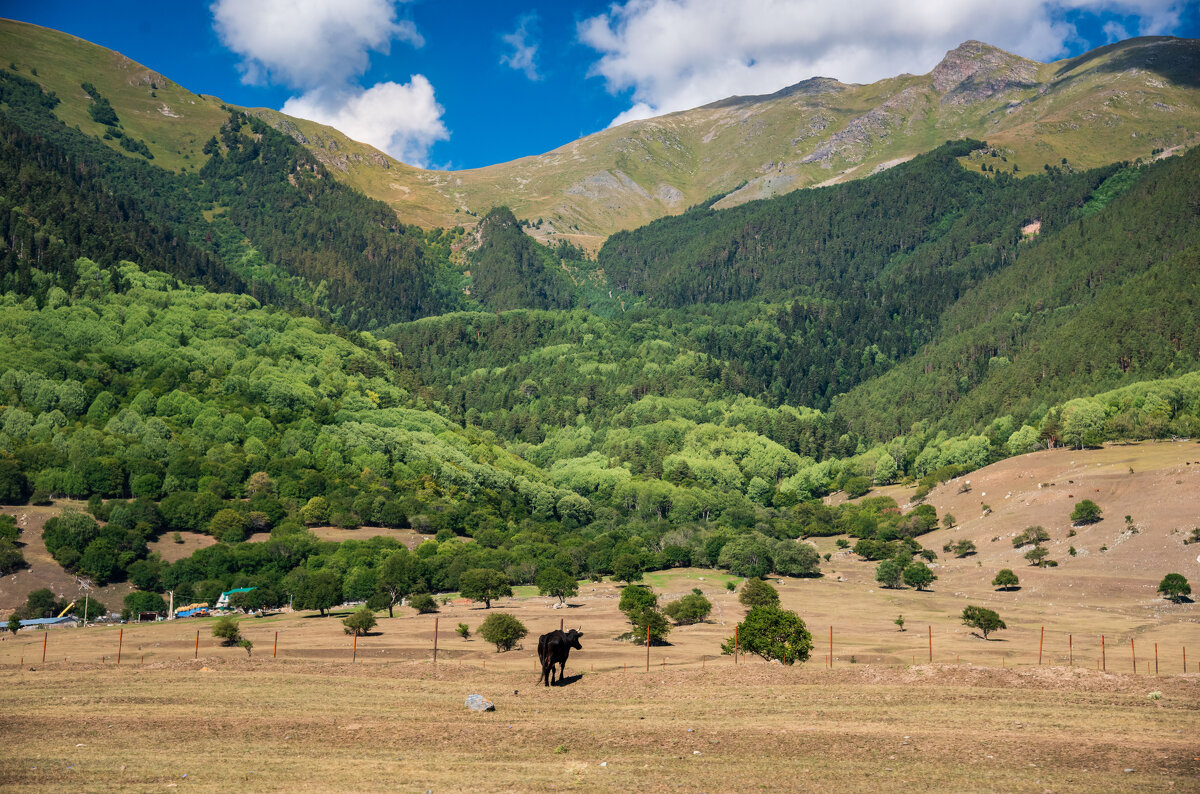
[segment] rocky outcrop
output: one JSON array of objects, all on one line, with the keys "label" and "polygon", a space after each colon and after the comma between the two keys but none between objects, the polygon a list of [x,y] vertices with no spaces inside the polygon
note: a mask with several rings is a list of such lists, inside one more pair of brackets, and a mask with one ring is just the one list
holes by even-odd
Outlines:
[{"label": "rocky outcrop", "polygon": [[943,95],[942,104],[960,105],[978,102],[1015,89],[1027,89],[1038,85],[1036,78],[1038,64],[978,41],[970,40],[948,52],[943,60],[931,72],[934,88]]}]

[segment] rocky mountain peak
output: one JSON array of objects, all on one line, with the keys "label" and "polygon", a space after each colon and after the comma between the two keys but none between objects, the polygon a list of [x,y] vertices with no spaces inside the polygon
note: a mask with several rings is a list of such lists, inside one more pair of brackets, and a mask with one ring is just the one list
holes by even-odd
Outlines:
[{"label": "rocky mountain peak", "polygon": [[962,103],[984,99],[1011,88],[1028,87],[1036,83],[1037,63],[976,40],[968,40],[949,52],[931,73],[935,90],[946,95],[943,102]]}]

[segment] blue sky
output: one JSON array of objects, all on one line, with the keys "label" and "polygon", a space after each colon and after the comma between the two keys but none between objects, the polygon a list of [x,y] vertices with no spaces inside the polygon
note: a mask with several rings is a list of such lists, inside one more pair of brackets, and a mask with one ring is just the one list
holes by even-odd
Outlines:
[{"label": "blue sky", "polygon": [[331,124],[404,160],[428,167],[470,168],[544,152],[614,123],[692,107],[733,94],[768,93],[816,74],[865,83],[901,72],[925,73],[959,42],[973,38],[1043,61],[1070,56],[1133,34],[1200,36],[1200,3],[1159,0],[931,0],[903,4],[894,0],[670,0],[478,2],[474,0],[217,0],[213,2],[85,2],[0,0],[0,15],[59,29],[121,52],[199,93],[213,94],[242,106],[268,106]]}]

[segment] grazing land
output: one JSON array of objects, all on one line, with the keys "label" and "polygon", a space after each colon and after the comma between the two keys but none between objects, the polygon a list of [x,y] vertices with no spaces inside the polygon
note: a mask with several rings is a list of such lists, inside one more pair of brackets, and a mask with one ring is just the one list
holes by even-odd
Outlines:
[{"label": "grazing land", "polygon": [[[928,501],[960,518],[958,527],[921,537],[929,549],[962,537],[977,543],[977,553],[961,559],[939,554],[932,592],[883,589],[874,582],[874,566],[821,537],[817,546],[834,554],[822,578],[775,580],[785,607],[799,611],[815,637],[813,658],[795,668],[716,655],[744,611],[724,583],[740,579],[706,569],[675,569],[646,575],[664,603],[699,587],[715,606],[708,622],[673,628],[665,646],[646,649],[615,639],[629,628],[618,608],[619,584],[586,582],[561,611],[524,588],[491,608],[514,614],[531,629],[522,646],[503,654],[475,636],[466,641],[452,631],[462,621],[475,630],[489,611],[453,600],[437,615],[417,615],[405,607],[358,641],[344,633],[339,618],[289,613],[241,621],[254,652],[218,646],[207,620],[19,633],[0,642],[0,728],[8,740],[0,780],[24,789],[192,787],[313,790],[328,788],[427,790],[749,790],[778,787],[781,779],[808,787],[1094,791],[1195,790],[1200,772],[1193,732],[1200,712],[1200,625],[1194,603],[1172,604],[1156,595],[1157,582],[1170,570],[1196,579],[1195,545],[1184,545],[1200,477],[1200,447],[1180,442],[1041,452],[1001,462],[936,488]],[[571,654],[564,688],[537,687],[536,636],[560,624],[583,628],[583,651]],[[1056,568],[1032,568],[1009,540],[1031,523],[1045,526]],[[967,602],[996,609],[1009,626],[985,642],[957,620]],[[1085,496],[1100,504],[1106,517],[1068,537],[1070,508]],[[989,583],[1001,566],[1017,571],[1020,589],[998,592]],[[475,692],[496,702],[495,713],[468,713],[462,701]],[[828,668],[829,626],[834,627],[833,668]],[[437,619],[439,660],[431,660]],[[909,491],[890,491],[903,504]]]}]

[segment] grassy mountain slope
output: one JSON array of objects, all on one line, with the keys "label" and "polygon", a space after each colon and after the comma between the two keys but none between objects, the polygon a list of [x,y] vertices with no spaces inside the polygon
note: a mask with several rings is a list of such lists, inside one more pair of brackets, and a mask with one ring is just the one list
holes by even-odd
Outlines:
[{"label": "grassy mountain slope", "polygon": [[[541,239],[567,239],[594,249],[613,231],[632,228],[732,190],[718,207],[810,186],[864,177],[957,137],[986,138],[1003,158],[997,165],[1027,173],[1066,159],[1073,167],[1086,168],[1194,144],[1200,123],[1200,42],[1164,37],[1131,39],[1067,60],[1043,65],[974,41],[958,46],[928,75],[902,75],[865,86],[816,77],[767,96],[734,97],[699,108],[627,124],[590,135],[541,155],[464,171],[427,171],[409,167],[328,127],[263,109],[248,111],[305,145],[337,178],[392,206],[402,220],[429,226],[471,225],[492,206],[509,205],[520,219],[543,220],[530,231]],[[36,67],[39,81],[63,99],[59,117],[93,135],[103,131],[88,115],[89,98],[78,86],[89,80],[111,101],[126,129],[149,146],[160,164],[172,169],[195,168],[203,162],[202,144],[223,122],[218,99],[195,95],[123,56],[54,31],[8,21],[0,23],[0,43],[23,75]]]},{"label": "grassy mountain slope", "polygon": [[1149,378],[1175,375],[1200,368],[1200,202],[1200,149],[1147,166],[1134,185],[1100,211],[1075,220],[1056,233],[1023,244],[1013,264],[984,281],[946,310],[934,340],[908,361],[845,395],[837,403],[841,414],[877,435],[904,431],[913,421],[941,417],[947,426],[970,425],[1004,413],[1022,417],[1073,395],[1093,393]]}]

